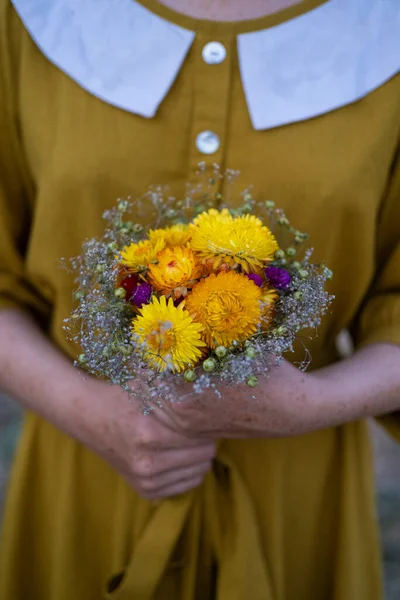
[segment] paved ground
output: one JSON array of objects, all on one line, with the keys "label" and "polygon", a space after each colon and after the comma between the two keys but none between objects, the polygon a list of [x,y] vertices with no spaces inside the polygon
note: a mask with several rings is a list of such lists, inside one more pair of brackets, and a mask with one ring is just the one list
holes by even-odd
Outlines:
[{"label": "paved ground", "polygon": [[400,594],[400,446],[391,440],[382,429],[375,425],[372,427],[375,452],[376,475],[379,513],[385,569],[386,591],[386,600],[400,600]]},{"label": "paved ground", "polygon": [[[382,536],[382,542],[385,565],[386,593],[386,600],[400,600],[400,447],[390,440],[384,432],[376,425],[372,425],[376,459],[377,491],[379,506],[379,514]],[[20,412],[12,402],[0,395],[0,517],[8,473],[18,432],[20,419]]]},{"label": "paved ground", "polygon": [[12,460],[13,452],[18,435],[21,413],[17,406],[0,393],[0,522],[4,497],[4,493],[10,465]]}]

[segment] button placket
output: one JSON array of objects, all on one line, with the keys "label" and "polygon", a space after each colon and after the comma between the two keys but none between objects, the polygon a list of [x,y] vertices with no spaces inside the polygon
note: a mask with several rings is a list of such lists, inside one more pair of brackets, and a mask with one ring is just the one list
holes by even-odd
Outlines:
[{"label": "button placket", "polygon": [[205,163],[206,167],[210,167],[214,164],[222,165],[225,152],[226,124],[229,105],[229,96],[231,75],[233,39],[211,40],[199,35],[196,39],[195,46],[196,59],[194,65],[194,99],[190,155],[190,179],[195,180],[199,162]]}]

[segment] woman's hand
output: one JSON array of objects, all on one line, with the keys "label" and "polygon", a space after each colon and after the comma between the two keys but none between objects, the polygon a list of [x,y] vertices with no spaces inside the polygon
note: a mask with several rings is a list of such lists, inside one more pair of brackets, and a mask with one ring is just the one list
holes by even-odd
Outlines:
[{"label": "woman's hand", "polygon": [[215,454],[215,446],[213,441],[185,431],[178,431],[165,414],[162,423],[153,414],[145,416],[142,410],[142,403],[130,397],[119,388],[82,375],[43,335],[31,318],[24,314],[13,310],[0,311],[0,386],[27,408],[39,414],[62,431],[79,441],[111,464],[140,495],[153,499],[179,494],[199,485],[210,468]]},{"label": "woman's hand", "polygon": [[166,414],[161,422],[153,413],[144,415],[141,401],[130,397],[118,387],[89,379],[83,387],[74,401],[79,409],[80,416],[76,426],[80,440],[114,467],[142,497],[153,499],[177,495],[200,485],[206,474],[211,468],[216,451],[214,442],[184,431],[179,432]]},{"label": "woman's hand", "polygon": [[164,403],[163,408],[155,410],[155,414],[160,421],[168,420],[171,427],[171,420],[178,431],[211,439],[220,438],[267,438],[295,436],[365,418],[392,413],[397,413],[400,426],[400,346],[378,343],[362,348],[350,358],[313,372],[304,373],[285,361],[266,378],[260,379],[258,387],[252,389],[245,385],[222,389],[222,398],[218,397],[214,392],[206,391],[202,394],[190,394],[191,389],[188,384],[181,387],[181,397],[188,396],[183,402]]},{"label": "woman's hand", "polygon": [[314,417],[317,395],[315,380],[308,374],[301,372],[285,360],[280,366],[273,370],[268,378],[260,378],[257,388],[250,388],[245,384],[232,387],[219,387],[222,397],[207,389],[201,394],[194,394],[190,384],[183,384],[180,388],[180,397],[184,400],[170,403],[164,402],[163,407],[155,411],[155,416],[161,421],[173,422],[178,431],[200,435],[209,438],[283,437],[301,434],[317,426]]}]

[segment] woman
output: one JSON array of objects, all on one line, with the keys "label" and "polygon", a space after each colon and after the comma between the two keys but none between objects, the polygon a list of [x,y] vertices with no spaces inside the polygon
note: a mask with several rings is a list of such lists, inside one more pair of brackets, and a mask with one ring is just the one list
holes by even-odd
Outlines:
[{"label": "woman", "polygon": [[[400,439],[400,244],[400,166],[398,162],[400,122],[399,38],[400,6],[388,0],[217,1],[149,0],[69,2],[65,0],[0,0],[0,123],[0,386],[19,399],[27,411],[8,498],[0,559],[0,597],[5,600],[191,599],[251,600],[378,600],[382,595],[369,440],[365,418],[376,416]],[[61,323],[71,310],[73,281],[59,266],[60,258],[78,254],[83,239],[102,233],[101,213],[118,197],[141,194],[149,184],[168,183],[173,193],[181,196],[202,161],[211,173],[213,164],[240,170],[242,187],[252,184],[256,198],[274,198],[299,228],[309,232],[316,256],[335,270],[331,290],[337,297],[316,338],[307,343],[313,357],[312,370],[304,375],[287,361],[264,382],[258,403],[249,401],[247,389],[232,390],[217,404],[207,397],[144,417],[119,389],[83,377],[70,365],[74,349],[66,343]],[[356,351],[350,359],[338,361],[334,340],[344,326],[352,329]]]}]

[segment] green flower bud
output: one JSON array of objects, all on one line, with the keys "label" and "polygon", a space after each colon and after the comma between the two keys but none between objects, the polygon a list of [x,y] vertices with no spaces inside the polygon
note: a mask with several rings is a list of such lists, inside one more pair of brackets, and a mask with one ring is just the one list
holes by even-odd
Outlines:
[{"label": "green flower bud", "polygon": [[120,200],[117,206],[119,211],[124,212],[128,209],[129,204],[127,200]]},{"label": "green flower bud", "polygon": [[303,292],[302,292],[299,290],[297,290],[294,294],[294,298],[299,301],[301,301],[302,300],[304,296]]},{"label": "green flower bud", "polygon": [[283,259],[285,258],[285,254],[283,250],[280,249],[275,252],[275,258],[278,260]]},{"label": "green flower bud", "polygon": [[278,217],[277,223],[278,225],[287,227],[288,225],[289,227],[289,219],[288,221],[287,217],[280,217],[279,219]]},{"label": "green flower bud", "polygon": [[265,205],[267,209],[273,209],[275,206],[275,202],[270,200],[269,200],[265,202]]},{"label": "green flower bud", "polygon": [[97,264],[96,269],[97,272],[99,273],[103,273],[105,269],[105,265],[103,264]]},{"label": "green flower bud", "polygon": [[222,359],[227,356],[228,351],[227,348],[221,345],[215,349],[215,353],[218,358],[221,359]]},{"label": "green flower bud", "polygon": [[290,247],[286,249],[286,254],[288,257],[292,257],[296,255],[296,249],[294,247]]},{"label": "green flower bud", "polygon": [[217,365],[214,359],[210,358],[209,358],[204,361],[202,366],[204,371],[209,372],[210,372],[214,371]]},{"label": "green flower bud", "polygon": [[125,298],[126,294],[126,290],[120,287],[114,290],[114,296],[119,299],[121,299]]},{"label": "green flower bud", "polygon": [[295,242],[299,244],[302,243],[307,240],[308,236],[308,234],[300,232],[301,231],[296,231],[294,232],[295,238]]},{"label": "green flower bud", "polygon": [[79,291],[75,292],[74,296],[75,300],[79,301],[84,298],[84,295],[82,291]]},{"label": "green flower bud", "polygon": [[88,363],[87,362],[87,358],[85,354],[83,353],[78,356],[78,361],[82,364]]},{"label": "green flower bud", "polygon": [[294,261],[292,264],[292,266],[296,269],[300,269],[301,267],[301,263],[297,261]]},{"label": "green flower bud", "polygon": [[177,211],[175,209],[171,208],[166,211],[166,217],[169,218],[173,218],[177,216]]},{"label": "green flower bud", "polygon": [[248,358],[253,359],[256,357],[257,353],[256,349],[255,348],[250,346],[245,350],[245,354]]},{"label": "green flower bud", "polygon": [[128,235],[129,233],[129,228],[125,226],[122,226],[119,230],[120,234],[124,235]]},{"label": "green flower bud", "polygon": [[258,379],[257,376],[250,376],[247,380],[247,384],[248,386],[253,388],[257,387],[258,383]]},{"label": "green flower bud", "polygon": [[136,223],[134,224],[133,225],[133,232],[136,234],[141,233],[143,230],[143,226],[141,224],[137,223]]},{"label": "green flower bud", "polygon": [[299,276],[303,279],[307,279],[309,275],[308,271],[305,269],[300,269],[299,272]]},{"label": "green flower bud", "polygon": [[128,345],[122,345],[122,344],[118,346],[118,350],[121,354],[125,356],[129,356],[131,354],[133,350],[132,346]]},{"label": "green flower bud", "polygon": [[196,375],[195,371],[191,370],[189,370],[184,372],[184,380],[189,383],[192,382],[196,381]]},{"label": "green flower bud", "polygon": [[281,325],[275,331],[277,335],[283,336],[287,334],[288,333],[288,329],[285,326]]},{"label": "green flower bud", "polygon": [[116,242],[112,242],[108,244],[107,245],[107,250],[109,250],[111,252],[116,252],[118,250],[118,246],[117,246]]}]

